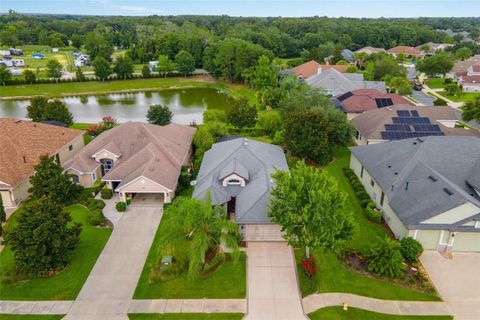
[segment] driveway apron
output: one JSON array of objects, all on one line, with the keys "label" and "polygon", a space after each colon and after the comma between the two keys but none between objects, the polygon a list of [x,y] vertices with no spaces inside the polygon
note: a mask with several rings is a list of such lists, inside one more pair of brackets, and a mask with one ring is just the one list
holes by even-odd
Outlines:
[{"label": "driveway apron", "polygon": [[130,207],[128,211],[124,213],[116,224],[110,238],[65,319],[126,319],[126,314],[150,248],[163,213],[161,207]]},{"label": "driveway apron", "polygon": [[307,319],[304,315],[299,291],[297,281],[294,258],[292,249],[284,242],[249,242],[247,247],[248,287],[248,313],[245,320],[302,320]]}]

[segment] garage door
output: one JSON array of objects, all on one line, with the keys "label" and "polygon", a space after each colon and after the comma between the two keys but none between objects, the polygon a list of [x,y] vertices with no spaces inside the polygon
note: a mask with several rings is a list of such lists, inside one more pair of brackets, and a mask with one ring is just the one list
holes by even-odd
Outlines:
[{"label": "garage door", "polygon": [[281,230],[280,226],[272,224],[267,224],[263,225],[241,225],[241,231],[244,241],[285,241],[281,235]]},{"label": "garage door", "polygon": [[479,233],[457,232],[455,236],[455,238],[453,248],[454,251],[477,252],[480,252],[480,231]]}]

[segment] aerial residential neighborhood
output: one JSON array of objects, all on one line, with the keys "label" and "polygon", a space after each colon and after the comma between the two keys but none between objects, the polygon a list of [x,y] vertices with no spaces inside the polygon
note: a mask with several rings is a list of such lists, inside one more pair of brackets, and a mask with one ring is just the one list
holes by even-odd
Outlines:
[{"label": "aerial residential neighborhood", "polygon": [[278,320],[480,320],[480,8],[475,1],[266,1],[89,1],[77,4],[63,0],[39,2],[5,0],[0,2],[0,320]]}]

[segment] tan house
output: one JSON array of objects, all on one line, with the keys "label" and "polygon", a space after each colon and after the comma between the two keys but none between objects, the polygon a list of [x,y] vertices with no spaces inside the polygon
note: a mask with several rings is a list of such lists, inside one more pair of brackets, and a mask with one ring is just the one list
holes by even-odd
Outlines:
[{"label": "tan house", "polygon": [[83,135],[83,131],[29,121],[6,118],[1,118],[0,123],[0,192],[3,202],[4,208],[15,208],[24,200],[29,196],[28,190],[31,186],[29,180],[30,176],[34,174],[34,167],[38,164],[40,156],[46,155],[55,156],[58,162],[62,165],[81,149],[84,145]]},{"label": "tan house", "polygon": [[475,137],[455,136],[430,136],[355,147],[351,148],[352,153],[350,163],[350,167],[359,178],[368,193],[382,212],[383,218],[397,238],[410,236],[422,243],[425,249],[444,251],[480,252],[480,139]]},{"label": "tan house", "polygon": [[310,61],[289,69],[285,70],[287,74],[290,73],[294,73],[300,80],[305,80],[316,75],[320,74],[324,71],[333,69],[341,73],[345,73],[349,66],[350,65],[338,65],[324,64],[320,64],[314,60],[310,60]]},{"label": "tan house", "polygon": [[385,49],[383,48],[377,48],[369,46],[368,46],[357,50],[353,53],[358,54],[364,53],[368,55],[376,53],[385,52]]},{"label": "tan house", "polygon": [[425,56],[425,52],[422,51],[416,48],[407,46],[396,46],[386,51],[389,53],[395,57],[396,57],[400,54],[402,54],[406,57],[409,57],[422,58]]},{"label": "tan house", "polygon": [[129,199],[147,204],[158,204],[170,202],[173,198],[182,166],[189,164],[191,153],[191,142],[196,129],[191,127],[175,124],[160,126],[139,122],[127,122],[103,133],[95,139],[73,158],[65,164],[65,170],[72,175],[74,180],[83,186],[91,186],[96,180],[101,179],[118,195],[120,202]]},{"label": "tan house", "polygon": [[362,145],[380,143],[393,140],[398,140],[415,137],[419,137],[435,135],[456,136],[480,136],[480,131],[467,129],[457,126],[460,120],[460,112],[453,108],[446,106],[408,106],[396,105],[383,108],[367,111],[351,120],[356,129],[354,140],[357,145]]}]

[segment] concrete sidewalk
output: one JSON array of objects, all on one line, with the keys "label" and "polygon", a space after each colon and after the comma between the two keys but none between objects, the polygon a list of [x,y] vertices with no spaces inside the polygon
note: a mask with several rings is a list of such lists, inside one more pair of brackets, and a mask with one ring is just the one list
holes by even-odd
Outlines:
[{"label": "concrete sidewalk", "polygon": [[380,313],[399,315],[448,315],[451,313],[444,302],[403,301],[378,299],[345,293],[322,293],[320,294],[314,294],[303,298],[303,304],[305,312],[308,314],[324,307],[337,306],[342,306],[344,302],[347,302],[350,307],[358,308]]},{"label": "concrete sidewalk", "polygon": [[307,319],[304,315],[297,281],[295,261],[292,250],[285,242],[249,242],[247,248],[247,271],[248,277],[247,281],[248,291],[247,299],[248,303],[248,313],[245,319],[248,320],[303,320]]}]

